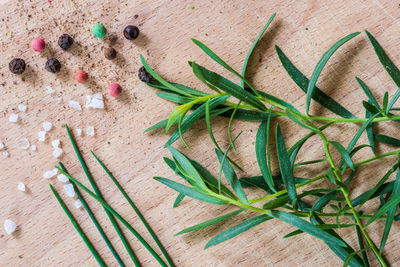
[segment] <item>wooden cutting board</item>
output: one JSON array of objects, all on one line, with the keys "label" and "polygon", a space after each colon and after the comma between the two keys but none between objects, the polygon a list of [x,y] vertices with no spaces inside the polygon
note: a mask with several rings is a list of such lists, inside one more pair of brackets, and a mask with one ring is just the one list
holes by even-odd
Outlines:
[{"label": "wooden cutting board", "polygon": [[[235,78],[213,62],[191,42],[190,36],[203,41],[238,71],[249,47],[273,12],[277,12],[277,17],[257,48],[251,61],[248,76],[257,88],[278,96],[304,111],[305,95],[291,80],[281,65],[273,47],[277,43],[300,70],[309,76],[322,54],[335,42],[349,33],[367,29],[374,34],[396,64],[400,66],[400,7],[398,1],[382,0],[292,1],[155,1],[99,1],[89,0],[17,1],[1,0],[0,5],[0,138],[5,144],[10,157],[0,156],[0,223],[9,218],[18,224],[17,232],[9,236],[0,229],[0,263],[4,266],[95,266],[96,262],[56,201],[48,186],[49,181],[57,189],[95,246],[110,266],[116,266],[114,259],[83,209],[75,209],[71,198],[66,197],[61,181],[43,179],[43,173],[52,169],[57,162],[52,155],[51,140],[60,139],[64,152],[62,160],[69,172],[86,184],[87,180],[74,154],[63,126],[66,122],[74,129],[95,126],[95,137],[83,135],[77,141],[105,199],[144,235],[147,240],[151,240],[129,206],[88,152],[93,149],[115,175],[147,219],[178,266],[340,266],[341,262],[322,242],[305,234],[288,239],[280,238],[294,229],[280,221],[268,221],[226,243],[204,250],[204,245],[214,235],[255,214],[245,213],[224,223],[183,236],[173,237],[182,229],[234,209],[230,207],[217,207],[186,199],[176,208],[172,208],[176,193],[153,180],[153,176],[176,178],[161,159],[170,153],[162,148],[169,136],[160,131],[142,134],[146,128],[167,117],[175,105],[157,97],[155,91],[138,80],[139,54],[143,54],[151,66],[167,79],[204,89],[192,74],[186,61],[194,60],[231,78]],[[392,95],[397,88],[379,63],[366,37],[363,33],[340,49],[329,62],[318,82],[319,87],[358,116],[365,115],[360,101],[365,97],[354,79],[357,75],[367,83],[380,102],[385,91]],[[174,146],[201,162],[215,175],[219,171],[204,122],[198,124],[184,135],[191,146],[190,152],[178,140]],[[233,133],[244,132],[238,142],[238,153],[231,155],[247,170],[239,176],[259,175],[254,152],[255,133],[259,123],[234,122]],[[388,158],[366,168],[359,173],[351,189],[354,197],[375,183],[396,159]],[[87,200],[126,263],[132,265],[126,252],[100,206],[87,195]],[[68,107],[68,101],[73,100],[85,105],[86,95],[102,91],[105,99],[105,110],[74,110]],[[393,266],[400,265],[399,223],[395,223],[384,253]],[[338,125],[329,135],[330,139],[347,143],[359,125]],[[131,234],[125,231],[143,266],[157,266],[156,262]],[[320,141],[316,138],[309,141],[299,156],[300,160],[316,158],[323,155]],[[292,144],[305,132],[282,118],[281,123],[288,146]],[[222,147],[227,148],[227,119],[215,118],[213,122],[215,135]],[[22,76],[11,75],[7,64],[14,57],[23,57],[29,66]],[[142,33],[136,41],[125,40],[121,31],[128,24],[137,25]],[[52,75],[44,69],[46,58],[57,57],[62,63],[62,72]],[[73,35],[75,43],[69,51],[61,51],[56,42],[62,33]],[[105,39],[97,39],[92,36],[90,28],[96,22],[103,23],[109,32]],[[123,88],[123,94],[115,100],[107,95],[106,88],[111,82],[119,82]],[[45,120],[54,124],[45,143],[38,142],[37,135]],[[29,45],[34,37],[43,37],[48,45],[43,53],[34,52]],[[399,126],[388,123],[379,125],[377,131],[398,137]],[[78,84],[74,79],[74,73],[81,68],[88,71],[90,78],[87,84]],[[372,238],[378,242],[383,230],[383,223],[375,223],[369,228]],[[112,45],[118,52],[117,60],[111,61],[104,59],[103,50]],[[17,141],[26,138],[37,147],[37,151],[18,149]],[[357,242],[352,230],[343,230],[346,241],[357,248]],[[318,105],[312,102],[311,113],[334,116]],[[318,167],[301,169],[301,173],[309,178],[319,173]],[[10,113],[18,113],[20,120],[16,125],[8,121]],[[22,180],[29,190],[25,193],[17,191],[17,185]],[[26,113],[18,111],[17,106],[22,103],[28,107]],[[261,196],[263,192],[248,190],[250,197]],[[379,146],[379,153],[393,148]],[[358,158],[369,158],[371,153],[366,152]],[[46,91],[48,85],[55,91],[51,94]]]}]

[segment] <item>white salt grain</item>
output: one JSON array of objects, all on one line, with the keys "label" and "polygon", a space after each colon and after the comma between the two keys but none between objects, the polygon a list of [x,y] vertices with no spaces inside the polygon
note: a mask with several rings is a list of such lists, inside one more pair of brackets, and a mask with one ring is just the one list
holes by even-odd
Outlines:
[{"label": "white salt grain", "polygon": [[12,113],[11,112],[9,119],[10,122],[16,123],[18,120],[18,116],[19,118],[18,114]]},{"label": "white salt grain", "polygon": [[57,177],[57,179],[61,182],[65,183],[69,181],[68,177],[67,176],[63,174],[59,174]]},{"label": "white salt grain", "polygon": [[43,176],[43,178],[48,179],[49,179],[55,176],[56,174],[57,176],[58,170],[59,169],[54,168],[56,169],[54,169],[50,171],[46,171]]},{"label": "white salt grain", "polygon": [[19,191],[21,191],[25,192],[26,190],[25,184],[21,182],[19,182],[18,185],[18,187],[17,187]]},{"label": "white salt grain", "polygon": [[94,136],[95,132],[95,130],[93,126],[89,126],[88,128],[87,126],[86,134],[90,136]]},{"label": "white salt grain", "polygon": [[81,106],[78,102],[74,101],[69,101],[69,107],[70,107],[76,110],[82,110]]},{"label": "white salt grain", "polygon": [[53,147],[54,148],[58,148],[60,145],[60,140],[58,139],[56,139],[51,142],[51,143]]},{"label": "white salt grain", "polygon": [[40,142],[44,142],[46,140],[46,136],[47,132],[43,131],[39,131],[38,135],[38,139]]},{"label": "white salt grain", "polygon": [[44,123],[43,121],[42,127],[43,125],[43,129],[47,132],[49,132],[52,128],[52,123],[47,121],[45,121]]},{"label": "white salt grain", "polygon": [[27,149],[30,147],[30,144],[27,138],[22,138],[24,139],[19,139],[21,140],[17,141],[17,144],[18,148],[26,150]]},{"label": "white salt grain", "polygon": [[9,156],[9,152],[7,151],[3,151],[2,154],[4,157],[8,157]]},{"label": "white salt grain", "polygon": [[36,151],[37,147],[34,145],[33,144],[30,148],[31,151]]},{"label": "white salt grain", "polygon": [[62,98],[60,97],[56,99],[56,103],[59,104],[62,102]]},{"label": "white salt grain", "polygon": [[19,103],[18,108],[21,112],[26,112],[27,108],[26,105],[22,104],[20,104]]},{"label": "white salt grain", "polygon": [[1,151],[4,147],[4,145],[2,141],[0,139],[0,149]]},{"label": "white salt grain", "polygon": [[53,151],[53,156],[56,158],[58,158],[62,155],[63,151],[62,149],[57,147],[57,149],[56,147]]},{"label": "white salt grain", "polygon": [[16,227],[16,223],[13,222],[13,221],[6,219],[4,223],[4,227],[7,234],[10,235],[15,231]]},{"label": "white salt grain", "polygon": [[54,91],[51,86],[46,86],[46,91],[51,94],[55,92]]},{"label": "white salt grain", "polygon": [[82,134],[82,129],[78,128],[77,130],[76,128],[76,132],[77,136],[81,136]]},{"label": "white salt grain", "polygon": [[78,199],[79,200],[75,200],[74,203],[75,207],[78,209],[82,206],[82,202]]},{"label": "white salt grain", "polygon": [[72,197],[76,196],[75,195],[75,192],[72,184],[69,183],[69,184],[64,185],[64,189],[67,195],[67,196]]},{"label": "white salt grain", "polygon": [[86,102],[85,107],[87,108],[100,109],[104,109],[104,106],[103,97],[102,93],[96,93],[92,95],[87,95],[86,98]]}]

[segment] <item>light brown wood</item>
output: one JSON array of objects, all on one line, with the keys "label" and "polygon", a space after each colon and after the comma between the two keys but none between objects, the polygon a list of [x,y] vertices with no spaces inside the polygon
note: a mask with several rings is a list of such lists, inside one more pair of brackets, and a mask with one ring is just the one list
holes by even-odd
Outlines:
[{"label": "light brown wood", "polygon": [[[193,37],[204,42],[236,69],[240,69],[247,50],[271,14],[277,12],[277,17],[257,48],[251,61],[248,76],[258,88],[278,96],[304,111],[305,95],[289,78],[276,56],[273,44],[278,44],[300,70],[309,76],[320,57],[333,43],[349,33],[367,29],[375,35],[396,64],[400,67],[399,30],[400,7],[397,1],[382,0],[291,1],[131,1],[20,1],[2,0],[0,4],[0,113],[0,137],[10,155],[7,159],[0,154],[0,223],[9,218],[18,224],[17,232],[9,236],[0,229],[0,263],[5,266],[95,266],[96,262],[56,201],[48,186],[49,181],[55,186],[109,266],[116,266],[114,259],[83,209],[76,210],[57,179],[46,180],[42,178],[44,172],[53,168],[57,161],[52,156],[51,140],[60,138],[64,152],[62,160],[71,174],[88,184],[62,126],[67,123],[74,129],[95,126],[96,137],[84,135],[76,139],[106,200],[124,216],[150,241],[149,236],[128,205],[88,152],[92,148],[112,171],[143,213],[178,266],[341,266],[341,261],[320,241],[305,234],[288,239],[280,238],[294,228],[274,220],[262,224],[226,243],[204,250],[204,245],[213,235],[255,214],[245,213],[225,223],[182,236],[173,235],[184,228],[230,211],[234,207],[215,207],[186,198],[178,208],[172,208],[176,193],[153,180],[153,176],[176,178],[161,159],[170,153],[162,148],[169,136],[160,131],[143,135],[147,127],[167,117],[175,105],[156,97],[155,91],[138,80],[139,54],[143,55],[158,72],[168,79],[202,88],[201,84],[195,79],[187,65],[187,60],[194,60],[233,79],[235,78],[210,60],[188,38]],[[379,63],[364,32],[340,49],[329,62],[317,85],[358,116],[364,116],[361,100],[365,98],[354,77],[364,78],[380,102],[386,89],[392,96],[397,88]],[[234,122],[234,134],[244,131],[238,142],[239,153],[232,155],[247,170],[239,176],[259,175],[254,153],[255,132],[259,123]],[[187,152],[217,175],[218,165],[204,123],[198,123],[185,136],[192,149]],[[376,183],[396,159],[392,157],[371,165],[359,173],[352,187],[352,197]],[[86,198],[126,263],[132,263],[104,213],[97,203],[87,196]],[[75,111],[67,106],[72,99],[84,105],[86,95],[101,91],[105,97],[106,111],[89,110]],[[399,224],[395,223],[384,253],[393,266],[400,265]],[[330,139],[347,143],[357,129],[356,125],[340,125],[328,135]],[[143,266],[157,266],[156,262],[131,234],[125,231]],[[307,132],[284,120],[279,120],[289,146]],[[228,146],[227,119],[215,118],[213,122],[216,138],[224,148]],[[324,154],[316,137],[306,145],[299,159],[313,159]],[[29,66],[22,76],[11,75],[7,63],[14,57],[24,58]],[[123,39],[122,29],[127,24],[137,24],[142,32],[137,41]],[[54,76],[43,68],[48,57],[56,57],[63,63],[62,71]],[[70,33],[76,41],[70,51],[62,51],[57,44],[57,38],[64,33]],[[45,120],[55,124],[44,144],[37,141],[37,134]],[[91,34],[91,26],[97,22],[103,23],[109,31],[105,39],[96,39]],[[123,88],[123,94],[114,100],[106,94],[106,87],[113,82],[119,82]],[[43,37],[48,45],[43,53],[36,53],[29,46],[34,37]],[[77,84],[73,74],[80,68],[86,70],[91,78],[87,84]],[[16,142],[25,137],[39,149],[35,152],[18,149]],[[368,229],[373,239],[379,243],[384,223],[375,223]],[[115,61],[105,60],[102,50],[111,45],[117,49],[119,55]],[[376,130],[398,137],[398,124],[383,124]],[[340,231],[350,244],[357,247],[357,242],[352,230]],[[318,168],[304,168],[300,173],[311,177],[318,174]],[[311,113],[332,115],[313,102]],[[13,111],[21,116],[18,124],[9,123],[8,118]],[[27,193],[17,191],[18,181],[24,182],[28,189]],[[16,110],[19,103],[27,104],[27,113]],[[251,197],[262,196],[262,191],[248,190]],[[50,96],[46,91],[45,86],[51,86],[56,92]],[[370,152],[358,154],[358,159],[370,157]],[[379,146],[379,153],[393,148]],[[175,147],[186,150],[179,140]],[[377,206],[375,202],[370,204],[371,209]],[[61,96],[61,105],[55,102]]]}]

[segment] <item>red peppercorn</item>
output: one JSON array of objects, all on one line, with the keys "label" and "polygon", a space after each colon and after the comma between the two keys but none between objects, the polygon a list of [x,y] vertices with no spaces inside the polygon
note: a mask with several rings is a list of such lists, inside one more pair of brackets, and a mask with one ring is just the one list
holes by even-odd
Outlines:
[{"label": "red peppercorn", "polygon": [[41,38],[36,38],[32,40],[31,45],[32,49],[37,52],[41,52],[43,51],[45,47],[45,43],[43,39]]},{"label": "red peppercorn", "polygon": [[115,97],[119,96],[121,93],[121,86],[117,83],[114,83],[110,84],[108,88],[108,92],[110,96]]},{"label": "red peppercorn", "polygon": [[88,74],[84,71],[83,70],[79,70],[78,72],[77,70],[75,77],[77,82],[81,83],[85,83],[88,78]]}]

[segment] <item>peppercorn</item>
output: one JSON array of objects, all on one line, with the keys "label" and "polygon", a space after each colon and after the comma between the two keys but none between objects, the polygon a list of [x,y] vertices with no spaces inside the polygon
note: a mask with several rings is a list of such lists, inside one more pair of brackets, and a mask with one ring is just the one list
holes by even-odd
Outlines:
[{"label": "peppercorn", "polygon": [[20,58],[16,58],[12,60],[11,60],[9,64],[9,68],[12,73],[15,74],[21,74],[25,71],[26,65],[24,60]]},{"label": "peppercorn", "polygon": [[83,70],[79,70],[78,72],[77,70],[75,77],[77,82],[81,83],[85,83],[88,78],[88,74],[84,71]]},{"label": "peppercorn", "polygon": [[32,49],[37,52],[41,52],[43,51],[45,47],[45,43],[43,39],[41,38],[36,38],[32,40],[31,45]]},{"label": "peppercorn", "polygon": [[52,58],[48,59],[45,65],[45,69],[50,72],[55,73],[59,72],[61,68],[61,63],[55,58]]},{"label": "peppercorn", "polygon": [[104,50],[104,54],[105,58],[111,60],[115,58],[116,58],[117,54],[117,52],[114,48],[110,47]]},{"label": "peppercorn", "polygon": [[140,31],[139,31],[138,27],[131,25],[129,25],[125,27],[123,33],[125,38],[129,40],[133,40],[136,39],[139,35]]},{"label": "peppercorn", "polygon": [[114,83],[110,84],[108,88],[108,92],[110,96],[115,97],[119,96],[121,93],[121,86],[117,83]]},{"label": "peppercorn", "polygon": [[95,37],[102,38],[106,35],[107,31],[103,24],[98,23],[94,25],[93,24],[92,31],[92,32]]},{"label": "peppercorn", "polygon": [[141,81],[146,83],[150,82],[153,78],[153,76],[149,73],[148,72],[144,67],[143,65],[139,70],[138,72],[138,76]]},{"label": "peppercorn", "polygon": [[67,34],[64,34],[60,36],[58,40],[58,45],[64,50],[68,50],[72,45],[74,41],[72,37],[71,36]]}]

